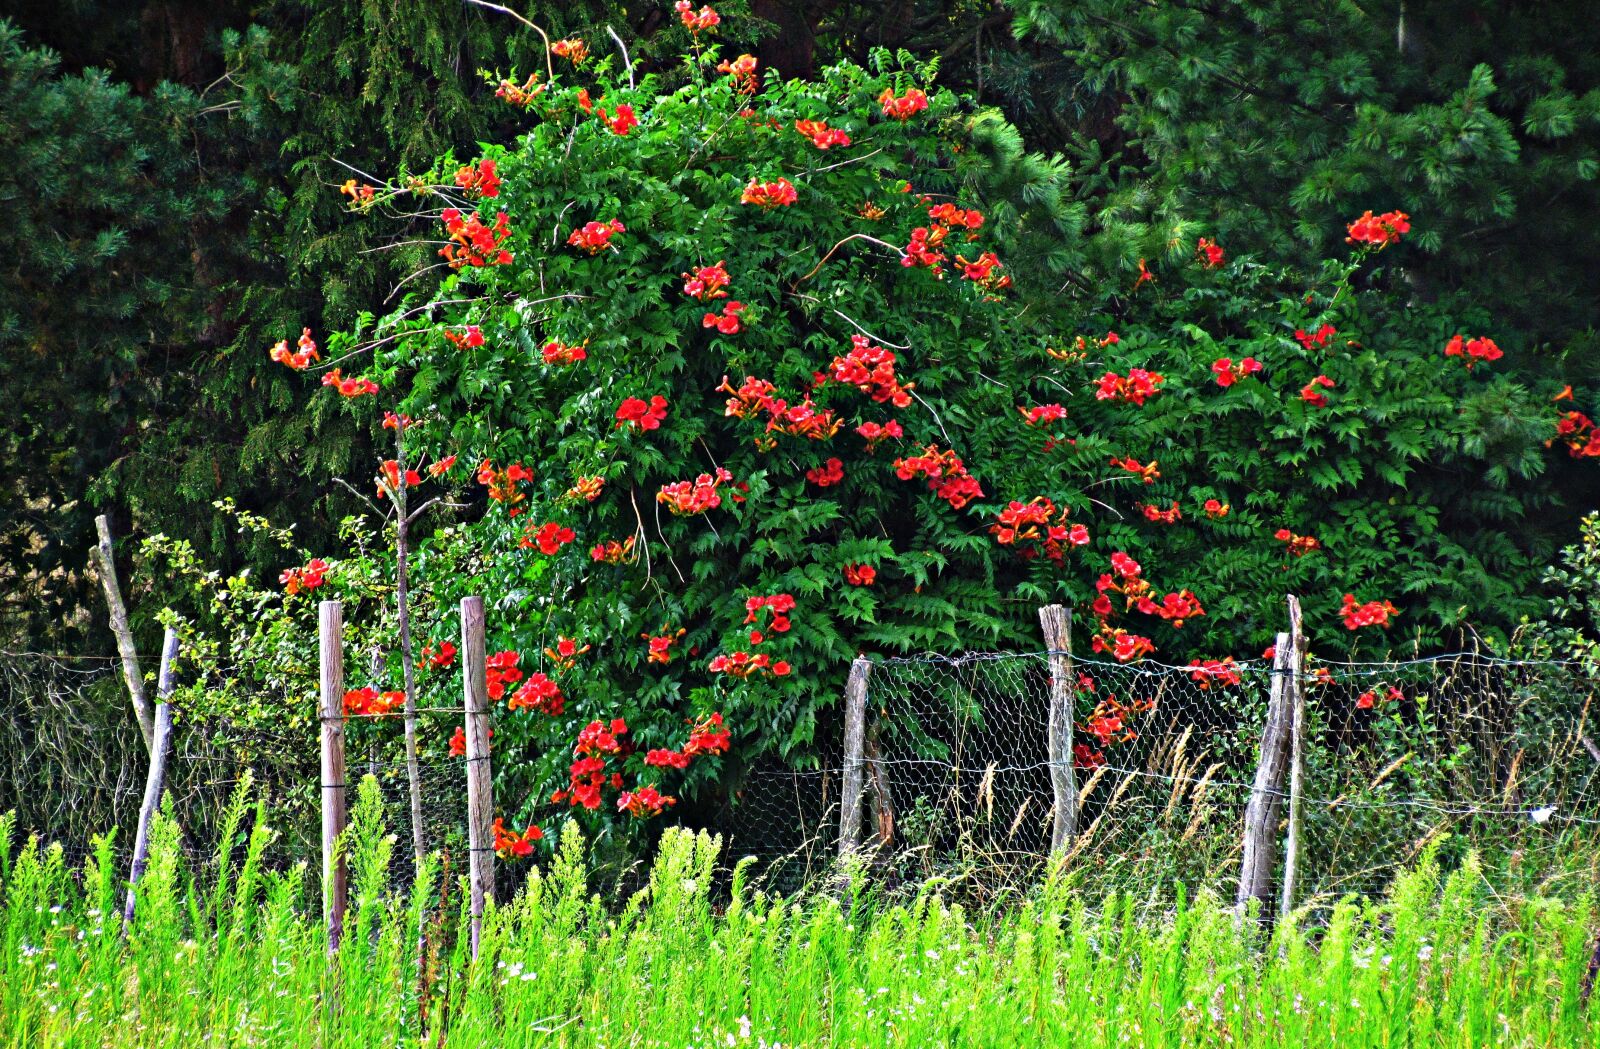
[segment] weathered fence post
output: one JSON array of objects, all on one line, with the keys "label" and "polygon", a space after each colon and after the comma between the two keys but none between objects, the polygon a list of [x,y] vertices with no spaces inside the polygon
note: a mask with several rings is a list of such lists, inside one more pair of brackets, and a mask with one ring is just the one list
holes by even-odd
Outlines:
[{"label": "weathered fence post", "polygon": [[1063,851],[1077,835],[1078,798],[1073,759],[1073,685],[1070,640],[1071,610],[1059,604],[1040,607],[1039,618],[1048,654],[1050,690],[1047,736],[1047,750],[1055,813],[1051,839],[1051,854]]},{"label": "weathered fence post", "polygon": [[469,877],[471,893],[471,949],[473,958],[477,958],[486,899],[492,899],[494,888],[494,851],[492,833],[492,801],[486,660],[485,618],[481,596],[468,596],[461,603],[462,646],[465,710],[465,755],[467,768],[469,857]]},{"label": "weathered fence post", "polygon": [[841,860],[858,850],[860,842],[864,777],[865,719],[871,663],[865,656],[858,656],[851,665],[845,693],[845,722],[840,823],[838,841],[838,855]]},{"label": "weathered fence post", "polygon": [[1280,912],[1280,916],[1286,918],[1293,909],[1303,833],[1303,806],[1305,711],[1306,702],[1304,677],[1307,649],[1302,630],[1301,610],[1297,597],[1289,594],[1287,601],[1290,626],[1292,656],[1289,668],[1291,710],[1289,813]]},{"label": "weathered fence post", "polygon": [[150,753],[150,762],[130,867],[129,886],[123,916],[124,930],[132,922],[135,912],[137,887],[148,861],[151,824],[160,808],[168,757],[170,752],[172,725],[171,709],[167,699],[174,687],[173,677],[179,642],[176,629],[168,627],[165,633],[157,684],[158,701],[154,714],[153,738]]},{"label": "weathered fence post", "polygon": [[1251,900],[1259,900],[1264,916],[1270,900],[1270,884],[1276,861],[1276,841],[1281,810],[1291,728],[1290,667],[1293,655],[1291,635],[1284,631],[1276,636],[1268,705],[1253,790],[1245,812],[1243,834],[1243,855],[1236,899],[1238,911],[1242,916]]},{"label": "weathered fence post", "polygon": [[134,712],[149,753],[154,754],[154,718],[147,699],[115,566],[108,517],[99,514],[96,519],[99,542],[95,550],[109,611],[109,622],[118,646],[125,683],[129,691]]},{"label": "weathered fence post", "polygon": [[347,860],[340,852],[339,840],[346,827],[346,768],[344,738],[342,620],[342,606],[339,601],[323,600],[319,607],[320,677],[320,715],[323,882],[324,911],[329,953],[336,951],[340,941],[347,902]]}]

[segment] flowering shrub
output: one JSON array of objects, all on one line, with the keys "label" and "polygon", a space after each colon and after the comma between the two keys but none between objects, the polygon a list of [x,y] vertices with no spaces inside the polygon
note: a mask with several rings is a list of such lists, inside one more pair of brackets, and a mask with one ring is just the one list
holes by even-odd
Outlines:
[{"label": "flowering shrub", "polygon": [[[1029,217],[1012,202],[977,200],[969,166],[993,125],[888,56],[828,70],[814,84],[763,79],[749,55],[725,61],[709,38],[715,12],[677,8],[697,44],[688,88],[662,97],[649,77],[630,88],[599,63],[507,95],[526,133],[466,166],[443,162],[419,197],[439,203],[448,242],[432,299],[330,343],[330,357],[371,351],[374,380],[351,397],[398,390],[416,443],[477,462],[483,513],[433,539],[439,594],[477,592],[495,598],[489,694],[508,703],[497,751],[527,756],[495,765],[503,797],[522,818],[550,802],[617,819],[644,819],[700,797],[726,753],[806,755],[854,653],[1038,645],[1031,606],[1063,598],[1091,609],[1090,648],[1120,662],[1254,648],[1276,631],[1283,590],[1302,594],[1313,637],[1351,646],[1393,624],[1396,605],[1340,599],[1359,583],[1403,596],[1417,630],[1445,630],[1466,592],[1496,603],[1483,562],[1521,556],[1507,539],[1444,532],[1441,509],[1462,498],[1451,471],[1536,472],[1544,441],[1600,452],[1589,418],[1455,363],[1489,361],[1501,351],[1486,334],[1439,353],[1461,322],[1410,308],[1378,279],[1355,282],[1411,230],[1407,215],[1367,215],[1349,225],[1353,256],[1326,263],[1315,283],[1289,286],[1249,259],[1249,245],[1188,241],[1051,309],[1030,312],[1005,265],[1008,232]],[[716,711],[719,744],[694,751],[670,745],[684,720],[700,725]],[[1206,688],[1238,681],[1227,656],[1191,664]],[[1536,415],[1537,424],[1487,438],[1477,422],[1495,414]],[[486,225],[470,202],[491,195],[498,211]],[[452,634],[445,613],[429,639]]]}]

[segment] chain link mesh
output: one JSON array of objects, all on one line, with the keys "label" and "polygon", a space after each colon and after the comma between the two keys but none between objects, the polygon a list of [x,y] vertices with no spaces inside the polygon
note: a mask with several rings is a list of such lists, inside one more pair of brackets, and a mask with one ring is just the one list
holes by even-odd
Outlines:
[{"label": "chain link mesh", "polygon": [[[1377,663],[1312,662],[1304,678],[1306,714],[1296,901],[1318,904],[1348,893],[1380,893],[1395,872],[1432,849],[1453,860],[1476,848],[1495,877],[1544,892],[1593,888],[1600,849],[1600,748],[1590,737],[1597,670],[1577,663],[1517,662],[1461,653],[1432,659]],[[1050,661],[1047,654],[978,653],[965,656],[885,659],[874,663],[869,685],[861,834],[879,879],[890,886],[938,877],[960,881],[982,896],[1015,889],[1037,874],[1049,851],[1054,805],[1048,744]],[[1252,794],[1273,679],[1271,664],[1258,660],[1213,669],[1076,659],[1071,663],[1073,766],[1080,811],[1068,857],[1075,877],[1121,885],[1182,883],[1231,893],[1239,871],[1244,813]],[[148,762],[114,661],[3,652],[0,808],[18,810],[20,826],[62,843],[73,861],[86,856],[92,833],[120,826],[119,848],[131,847]],[[320,855],[318,734],[314,716],[274,730],[179,712],[166,787],[192,863],[214,862],[213,833],[231,796],[246,774],[269,803],[277,835],[269,859],[316,866]],[[837,725],[824,729],[805,768],[769,757],[730,771],[721,803],[699,808],[705,825],[725,836],[730,863],[749,855],[768,889],[788,893],[816,883],[834,868],[846,761]],[[424,848],[449,853],[452,870],[466,869],[466,761],[449,753],[448,739],[464,718],[459,706],[429,706],[418,713],[419,777]],[[401,716],[351,716],[345,725],[350,804],[361,775],[375,776],[396,838],[396,874],[411,872],[412,821]],[[1280,882],[1289,804],[1282,805],[1278,828]],[[312,710],[315,696],[275,698]]]}]

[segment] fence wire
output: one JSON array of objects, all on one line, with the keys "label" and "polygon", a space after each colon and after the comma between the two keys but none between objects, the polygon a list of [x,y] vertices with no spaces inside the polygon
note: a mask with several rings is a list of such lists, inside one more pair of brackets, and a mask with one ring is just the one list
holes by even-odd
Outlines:
[{"label": "fence wire", "polygon": [[[1600,749],[1586,735],[1595,682],[1592,671],[1576,664],[1516,662],[1465,654],[1407,662],[1312,665],[1305,677],[1306,723],[1296,901],[1382,891],[1395,872],[1430,849],[1454,859],[1475,848],[1505,877],[1550,890],[1563,881],[1579,889],[1593,885],[1600,812],[1592,786],[1600,770]],[[1181,882],[1230,891],[1238,876],[1245,809],[1252,795],[1273,674],[1269,662],[1184,667],[1075,659],[1072,670],[1073,736],[1072,760],[1081,813],[1068,856],[1079,877],[1124,885]],[[1035,872],[1048,851],[1054,806],[1047,741],[1050,681],[1047,654],[978,654],[956,658],[890,659],[873,666],[865,753],[868,837],[885,869],[908,877],[959,876],[997,886]],[[1280,878],[1286,827],[1278,826]]]},{"label": "fence wire", "polygon": [[[1459,654],[1400,663],[1312,663],[1305,677],[1306,718],[1296,901],[1316,904],[1349,893],[1381,893],[1396,871],[1432,849],[1451,861],[1476,848],[1499,883],[1546,892],[1593,889],[1600,846],[1600,749],[1590,736],[1597,669],[1573,663],[1509,661]],[[1054,816],[1048,732],[1050,661],[1045,653],[880,659],[870,677],[862,807],[873,876],[888,886],[939,877],[957,880],[981,896],[1016,889],[1037,874],[1048,853]],[[1073,769],[1081,811],[1068,859],[1074,877],[1112,887],[1183,884],[1231,893],[1239,871],[1244,813],[1252,795],[1273,675],[1269,662],[1183,667],[1077,659],[1072,664]],[[16,809],[21,827],[63,844],[72,863],[88,855],[92,835],[119,826],[119,849],[131,847],[148,762],[115,661],[5,652],[0,657],[0,811]],[[292,718],[177,717],[167,794],[192,864],[216,863],[215,830],[234,790],[249,776],[277,832],[268,860],[319,867],[320,779],[315,694],[253,697],[259,706],[299,712]],[[839,723],[822,721],[815,746],[799,768],[771,756],[743,765],[730,756],[724,792],[678,817],[723,834],[729,865],[749,856],[765,888],[785,893],[816,884],[835,867],[845,762]],[[445,852],[451,871],[464,871],[467,858],[466,762],[449,745],[464,712],[428,693],[418,718],[420,821],[424,850]],[[349,785],[370,773],[382,792],[401,879],[412,872],[413,823],[401,716],[352,714],[345,725]],[[1282,878],[1288,803],[1281,806],[1277,884]],[[225,670],[190,688],[236,688]],[[505,891],[522,865],[505,864]]]}]

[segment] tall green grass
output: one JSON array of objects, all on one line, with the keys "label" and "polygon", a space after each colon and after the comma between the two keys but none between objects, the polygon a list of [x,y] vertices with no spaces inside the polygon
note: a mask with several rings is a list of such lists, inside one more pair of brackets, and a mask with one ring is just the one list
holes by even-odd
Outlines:
[{"label": "tall green grass", "polygon": [[1315,930],[1285,924],[1267,938],[1214,898],[1159,904],[1147,885],[1092,903],[1048,880],[1005,913],[970,913],[942,899],[937,883],[901,900],[876,899],[859,880],[800,899],[772,898],[752,889],[740,864],[729,883],[714,839],[677,830],[665,835],[646,887],[624,901],[591,894],[580,834],[568,824],[554,858],[510,902],[486,915],[480,962],[469,961],[462,890],[430,863],[403,896],[390,890],[390,850],[375,783],[365,783],[345,841],[351,868],[351,910],[341,947],[331,957],[305,870],[267,871],[261,861],[271,834],[265,807],[236,804],[227,814],[218,860],[199,872],[182,870],[176,824],[159,820],[135,920],[124,935],[120,920],[123,886],[104,838],[80,870],[69,870],[59,847],[12,843],[13,821],[0,819],[0,1046],[184,1046],[827,1046],[1539,1046],[1600,1044],[1600,1012],[1581,1003],[1593,906],[1587,901],[1489,901],[1473,860],[1445,876],[1429,861],[1403,876],[1384,902],[1340,904]]}]

